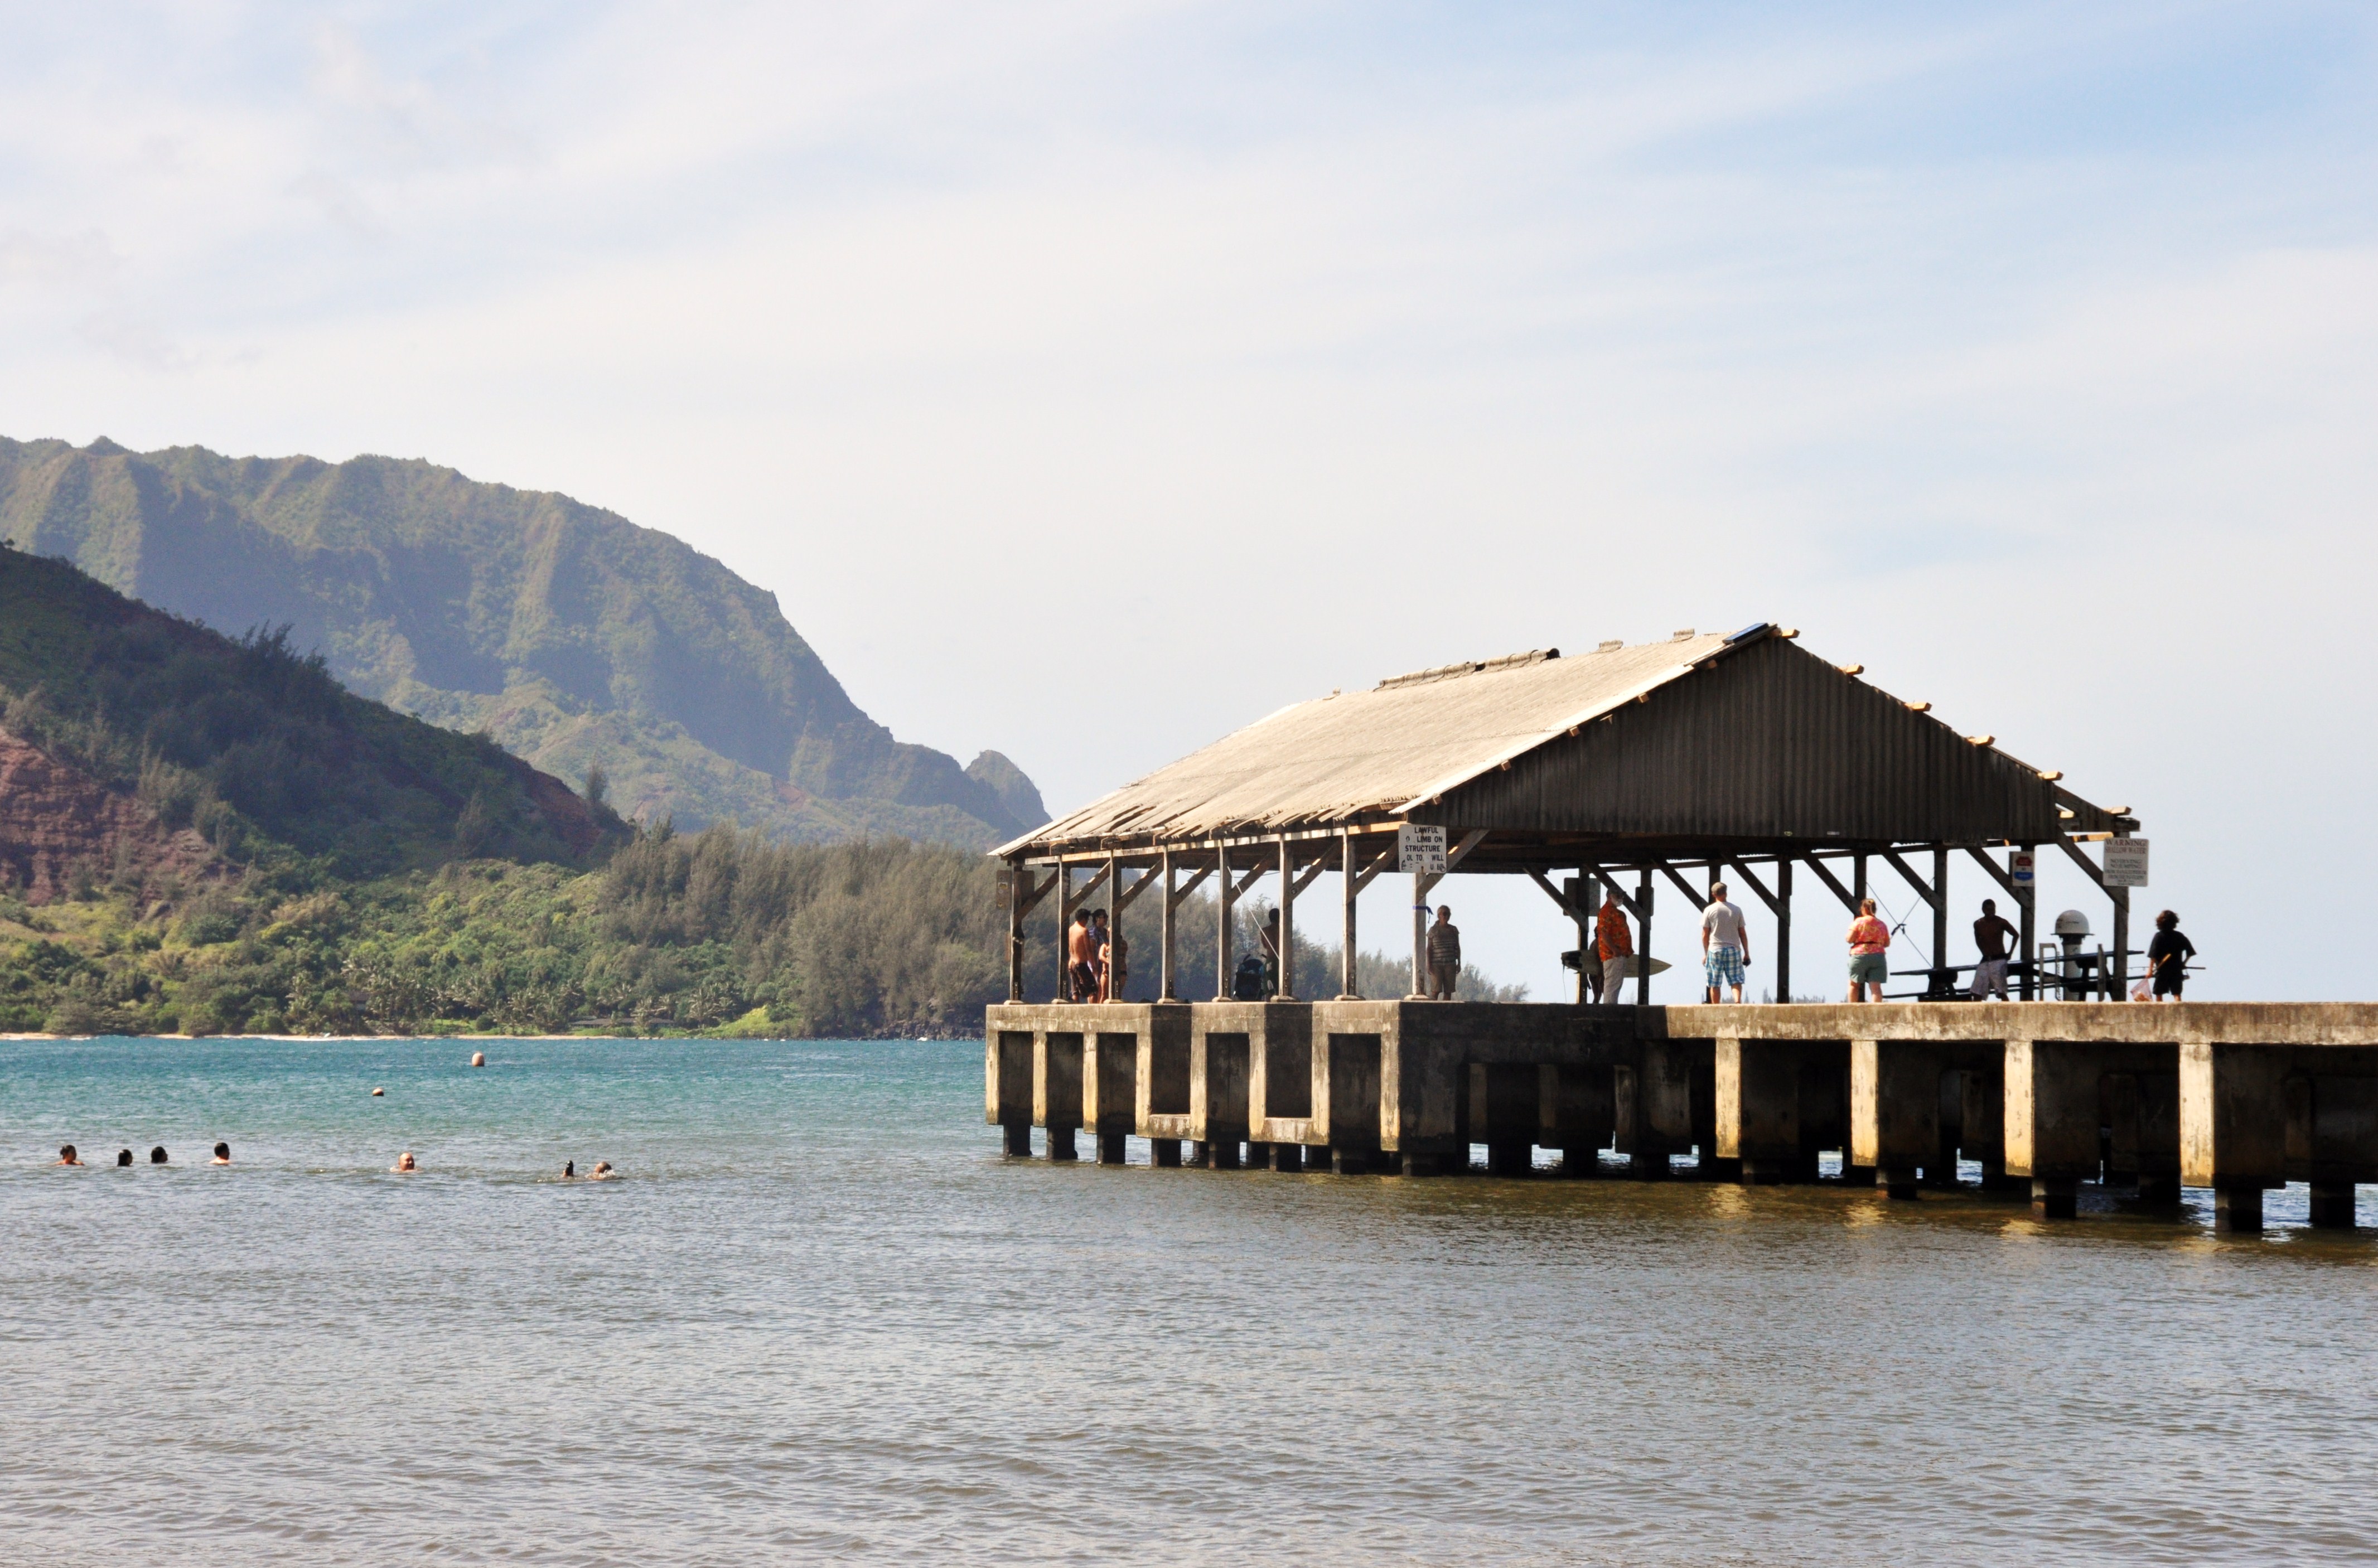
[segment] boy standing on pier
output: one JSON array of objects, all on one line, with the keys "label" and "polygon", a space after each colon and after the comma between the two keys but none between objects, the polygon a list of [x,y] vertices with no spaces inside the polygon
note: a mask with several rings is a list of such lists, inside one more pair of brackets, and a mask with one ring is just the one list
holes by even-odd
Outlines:
[{"label": "boy standing on pier", "polygon": [[1442,905],[1437,908],[1435,923],[1428,928],[1425,951],[1431,983],[1431,999],[1455,999],[1461,961],[1459,929],[1450,923],[1450,905]]}]

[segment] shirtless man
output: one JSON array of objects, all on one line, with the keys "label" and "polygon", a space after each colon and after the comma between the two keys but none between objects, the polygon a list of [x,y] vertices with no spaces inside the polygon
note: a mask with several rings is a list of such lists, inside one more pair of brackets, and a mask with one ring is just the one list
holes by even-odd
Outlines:
[{"label": "shirtless man", "polygon": [[217,1166],[228,1166],[232,1163],[230,1147],[227,1143],[219,1142],[214,1147],[210,1164]]},{"label": "shirtless man", "polygon": [[60,1167],[81,1167],[84,1163],[79,1159],[78,1151],[75,1145],[68,1143],[61,1146],[59,1159],[54,1163]]},{"label": "shirtless man", "polygon": [[1067,939],[1068,971],[1064,988],[1067,1001],[1086,1001],[1094,999],[1096,994],[1095,951],[1091,939],[1089,911],[1078,911]]},{"label": "shirtless man", "polygon": [[393,1173],[417,1173],[417,1167],[414,1155],[408,1151],[401,1154],[397,1164],[391,1168]]}]

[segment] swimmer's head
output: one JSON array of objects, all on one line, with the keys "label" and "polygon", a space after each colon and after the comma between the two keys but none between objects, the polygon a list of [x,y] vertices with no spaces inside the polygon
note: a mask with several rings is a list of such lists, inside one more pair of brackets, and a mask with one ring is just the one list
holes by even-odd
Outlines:
[{"label": "swimmer's head", "polygon": [[120,1149],[116,1161],[117,1167],[131,1167],[134,1163],[133,1152],[129,1148]]},{"label": "swimmer's head", "polygon": [[168,1163],[168,1155],[164,1146],[160,1145],[152,1148],[150,1155],[150,1160],[152,1165],[163,1165]]}]

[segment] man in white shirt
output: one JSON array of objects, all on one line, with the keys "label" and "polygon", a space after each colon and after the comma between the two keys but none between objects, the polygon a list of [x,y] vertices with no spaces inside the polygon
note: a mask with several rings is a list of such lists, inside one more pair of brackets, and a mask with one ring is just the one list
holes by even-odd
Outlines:
[{"label": "man in white shirt", "polygon": [[1721,881],[1711,886],[1711,902],[1702,913],[1701,941],[1704,951],[1708,1002],[1719,1003],[1721,987],[1731,987],[1733,1002],[1742,1003],[1746,968],[1749,962],[1746,926],[1741,910],[1727,900],[1727,886]]}]

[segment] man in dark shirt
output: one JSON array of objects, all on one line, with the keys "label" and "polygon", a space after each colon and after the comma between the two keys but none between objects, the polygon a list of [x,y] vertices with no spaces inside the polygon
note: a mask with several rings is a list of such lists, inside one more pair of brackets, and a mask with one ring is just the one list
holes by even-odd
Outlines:
[{"label": "man in dark shirt", "polygon": [[2009,944],[2019,937],[2015,927],[1996,913],[1994,899],[1982,902],[1982,916],[1974,923],[1974,937],[1980,960],[1976,968],[1970,994],[1975,1000],[1991,993],[2000,1000],[2009,999],[2007,984]]},{"label": "man in dark shirt", "polygon": [[1450,906],[1439,906],[1435,923],[1428,928],[1425,952],[1431,983],[1430,995],[1432,999],[1454,999],[1461,964],[1459,929],[1450,923]]}]

